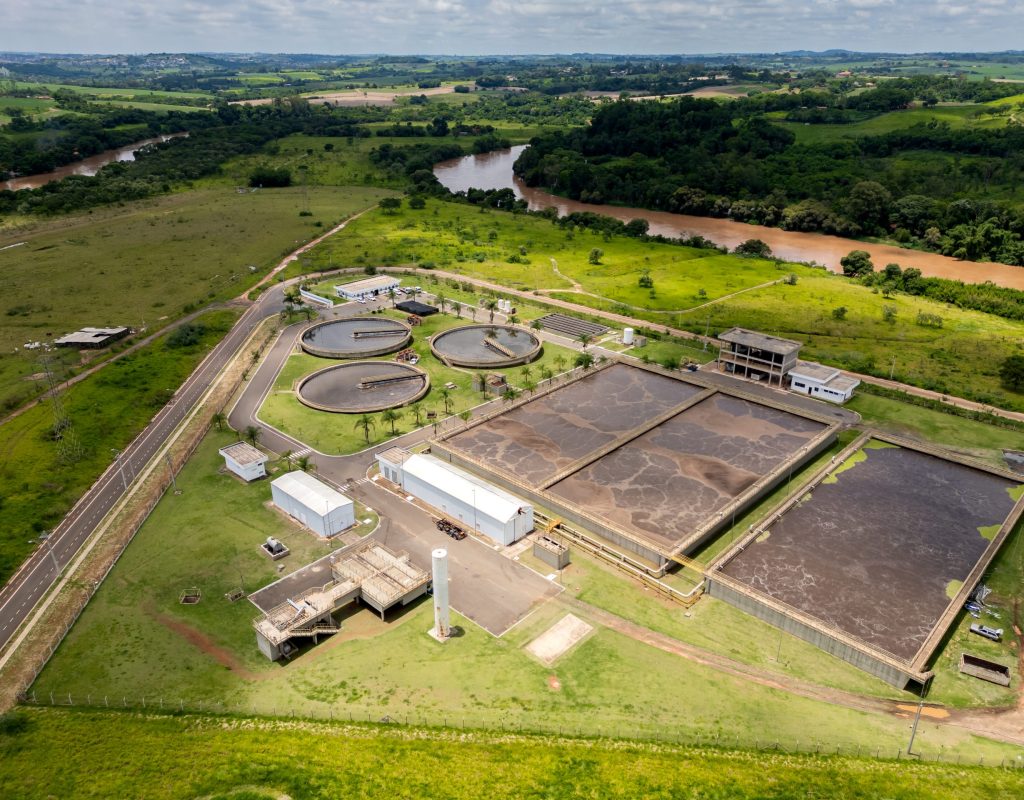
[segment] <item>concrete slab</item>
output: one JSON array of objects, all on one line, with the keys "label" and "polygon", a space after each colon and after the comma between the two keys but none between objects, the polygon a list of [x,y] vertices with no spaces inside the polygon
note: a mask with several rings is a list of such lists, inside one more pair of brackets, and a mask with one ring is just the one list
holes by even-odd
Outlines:
[{"label": "concrete slab", "polygon": [[551,665],[580,642],[594,630],[593,626],[569,613],[550,628],[527,645],[525,649],[547,665]]}]

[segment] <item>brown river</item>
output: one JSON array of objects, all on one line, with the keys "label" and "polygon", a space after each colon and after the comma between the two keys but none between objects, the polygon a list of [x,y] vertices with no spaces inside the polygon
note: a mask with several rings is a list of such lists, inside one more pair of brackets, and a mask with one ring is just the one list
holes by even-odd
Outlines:
[{"label": "brown river", "polygon": [[134,161],[136,152],[147,145],[160,143],[184,134],[172,134],[139,141],[120,148],[112,149],[63,166],[50,172],[15,178],[0,183],[0,189],[9,190],[36,189],[48,183],[74,175],[93,176],[103,167],[110,163]]},{"label": "brown river", "polygon": [[562,215],[578,211],[587,211],[614,217],[624,221],[639,218],[649,221],[649,233],[673,237],[700,235],[718,244],[732,248],[751,237],[764,240],[778,258],[822,264],[834,272],[841,272],[840,259],[854,249],[867,250],[878,269],[889,263],[918,268],[924,275],[978,283],[990,281],[998,285],[1024,290],[1024,268],[996,263],[960,261],[943,255],[860,241],[829,235],[791,231],[715,218],[694,216],[618,206],[589,204],[570,200],[527,186],[513,174],[512,165],[526,145],[475,156],[469,156],[440,163],[433,169],[439,181],[451,191],[463,191],[471,187],[482,189],[512,188],[517,196],[527,201],[532,211],[553,207]]}]

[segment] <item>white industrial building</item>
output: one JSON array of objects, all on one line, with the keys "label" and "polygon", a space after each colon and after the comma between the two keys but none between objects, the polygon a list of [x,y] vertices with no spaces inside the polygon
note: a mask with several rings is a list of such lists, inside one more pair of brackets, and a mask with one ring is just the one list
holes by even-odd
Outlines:
[{"label": "white industrial building", "polygon": [[447,517],[485,535],[501,545],[510,545],[534,529],[532,505],[464,470],[431,456],[411,454],[400,448],[392,448],[376,456],[383,476],[401,487],[403,491],[435,508]]},{"label": "white industrial building", "polygon": [[219,454],[224,458],[227,469],[247,482],[258,479],[267,475],[265,465],[268,460],[268,456],[248,443],[240,441],[219,450]]},{"label": "white industrial building", "polygon": [[355,525],[355,511],[353,501],[331,487],[302,471],[293,471],[280,476],[271,483],[273,502],[276,506],[318,535],[330,538]]},{"label": "white industrial building", "polygon": [[334,287],[338,296],[351,300],[367,299],[387,294],[389,290],[393,289],[397,290],[400,284],[400,280],[384,275],[380,275],[345,284],[339,284]]},{"label": "white industrial building", "polygon": [[814,362],[800,360],[789,372],[790,390],[795,393],[806,395],[839,404],[845,403],[852,397],[854,389],[860,384],[859,380],[843,373],[841,370]]}]

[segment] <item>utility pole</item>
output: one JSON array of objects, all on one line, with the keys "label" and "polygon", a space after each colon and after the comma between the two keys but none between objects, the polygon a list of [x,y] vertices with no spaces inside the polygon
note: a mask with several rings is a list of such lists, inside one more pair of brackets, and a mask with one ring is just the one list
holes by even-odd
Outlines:
[{"label": "utility pole", "polygon": [[50,538],[52,531],[50,532],[45,532],[38,537],[46,544],[48,552],[53,564],[55,571],[59,574],[61,569],[54,552]]},{"label": "utility pole", "polygon": [[890,380],[893,380],[895,367],[896,363],[896,356],[894,353],[892,360],[892,364],[890,372]]},{"label": "utility pole", "polygon": [[915,755],[913,752],[913,747],[923,707],[923,698],[919,703],[914,721],[912,725],[910,739],[908,744],[907,753],[909,755]]},{"label": "utility pole", "polygon": [[164,457],[169,469],[172,484],[175,494],[178,494],[179,492],[177,488],[176,483],[173,465],[169,452],[165,452]]},{"label": "utility pole", "polygon": [[114,454],[115,462],[118,466],[124,489],[126,492],[128,489],[128,484],[124,472],[123,463],[121,459],[123,452],[111,447],[111,452]]}]

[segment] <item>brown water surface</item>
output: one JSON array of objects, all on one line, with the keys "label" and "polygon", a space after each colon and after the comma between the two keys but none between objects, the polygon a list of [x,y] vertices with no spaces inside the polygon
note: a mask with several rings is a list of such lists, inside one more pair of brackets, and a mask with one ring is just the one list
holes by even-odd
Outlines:
[{"label": "brown water surface", "polygon": [[50,172],[15,178],[0,183],[0,189],[11,190],[35,189],[49,183],[74,175],[93,176],[103,167],[111,163],[134,161],[136,152],[148,145],[164,142],[170,139],[188,134],[173,134],[147,139],[97,154],[61,167]]},{"label": "brown water surface", "polygon": [[867,250],[877,269],[894,262],[904,267],[916,267],[925,275],[977,283],[989,281],[998,285],[1024,290],[1024,267],[987,262],[960,261],[943,255],[821,234],[792,231],[722,219],[679,214],[619,206],[589,204],[570,200],[525,185],[511,170],[514,162],[526,145],[445,161],[435,166],[434,172],[440,182],[451,191],[463,191],[471,187],[482,189],[512,188],[517,196],[528,201],[531,211],[554,207],[560,215],[587,211],[617,218],[624,221],[640,218],[648,220],[650,233],[673,237],[699,235],[730,249],[751,238],[761,239],[769,245],[776,256],[788,260],[819,263],[836,272],[841,272],[840,259],[854,249]]}]

